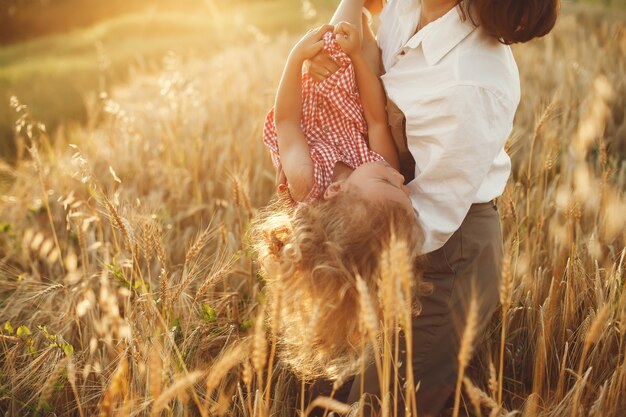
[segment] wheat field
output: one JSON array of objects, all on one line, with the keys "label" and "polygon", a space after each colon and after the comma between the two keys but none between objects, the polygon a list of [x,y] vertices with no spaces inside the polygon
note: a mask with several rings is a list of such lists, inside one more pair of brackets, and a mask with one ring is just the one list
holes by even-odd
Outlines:
[{"label": "wheat field", "polygon": [[[248,42],[235,44],[204,60],[168,54],[157,71],[135,67],[125,86],[103,86],[101,93],[88,98],[88,122],[84,125],[68,125],[51,134],[31,114],[26,103],[11,99],[16,122],[17,162],[0,164],[0,413],[7,416],[296,416],[317,404],[341,414],[358,412],[330,399],[314,399],[301,394],[312,381],[300,381],[279,359],[264,290],[264,280],[249,244],[249,223],[273,194],[274,171],[261,139],[263,117],[271,105],[284,60],[295,39],[286,35],[270,37],[251,27]],[[507,148],[513,160],[513,173],[499,206],[506,243],[500,306],[472,361],[467,350],[460,359],[465,378],[458,383],[460,397],[452,414],[479,416],[614,417],[626,415],[626,196],[626,27],[623,20],[592,13],[570,12],[562,15],[554,32],[542,40],[514,47],[522,79],[522,100]],[[383,416],[393,416],[393,406],[387,401]],[[383,348],[383,362],[388,364],[390,352]],[[471,319],[465,336],[472,339]]]}]

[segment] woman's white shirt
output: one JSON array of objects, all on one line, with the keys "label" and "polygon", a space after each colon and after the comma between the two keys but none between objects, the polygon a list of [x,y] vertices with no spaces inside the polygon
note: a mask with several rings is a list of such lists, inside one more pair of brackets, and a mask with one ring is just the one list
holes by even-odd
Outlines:
[{"label": "woman's white shirt", "polygon": [[416,162],[415,179],[408,184],[412,203],[424,233],[423,254],[439,249],[459,227],[473,203],[487,202],[501,195],[510,174],[511,162],[503,147],[512,129],[513,120],[520,98],[519,73],[510,47],[502,44],[462,17],[459,7],[454,8],[413,35],[420,16],[420,0],[389,0],[381,13],[377,41],[381,50],[385,73],[381,78],[388,96],[405,115],[408,148]]}]

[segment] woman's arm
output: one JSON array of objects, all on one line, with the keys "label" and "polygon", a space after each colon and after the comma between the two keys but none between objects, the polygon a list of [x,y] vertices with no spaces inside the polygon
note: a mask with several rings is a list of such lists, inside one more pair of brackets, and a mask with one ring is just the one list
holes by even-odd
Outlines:
[{"label": "woman's arm", "polygon": [[[366,0],[341,0],[336,10],[329,23],[335,25],[342,21],[346,21],[356,25],[360,22],[362,12],[361,11],[365,4]],[[307,73],[317,81],[322,81],[340,68],[326,52],[321,52],[310,59],[306,69]],[[367,0],[367,2],[372,2],[372,0]]]},{"label": "woman's arm", "polygon": [[[368,17],[361,11],[365,7],[371,10],[380,11],[376,4],[383,4],[380,0],[378,2],[370,0],[365,1],[361,0],[349,0],[352,2],[342,2],[331,20],[331,24],[336,26],[343,22],[348,22],[356,27],[359,35],[360,43],[360,48],[364,58],[370,68],[376,75],[380,75],[382,66],[381,63],[380,52],[373,32],[369,24]],[[360,9],[354,5],[361,3]],[[338,20],[336,19],[342,16],[347,18]]]},{"label": "woman's arm", "polygon": [[[371,14],[376,15],[380,13],[383,7],[383,0],[342,0],[329,23],[336,24],[342,21],[346,21],[356,25],[362,23],[362,29],[359,29],[362,40],[362,49],[369,66],[378,75],[382,74],[382,66],[379,49],[373,32],[366,17],[362,12],[363,7],[367,8]],[[338,70],[339,67],[326,52],[320,52],[308,62],[307,73],[318,81],[323,81],[331,74]]]},{"label": "woman's arm", "polygon": [[358,36],[358,28],[346,22],[341,22],[335,28],[335,33],[340,47],[350,56],[355,72],[357,85],[368,129],[369,147],[380,155],[398,171],[400,168],[397,150],[388,127],[386,104],[386,96],[381,82],[370,66],[362,50]]},{"label": "woman's arm", "polygon": [[362,9],[364,6],[365,0],[342,0],[338,6],[334,14],[329,23],[332,25],[336,25],[342,21],[352,23],[350,24],[358,25],[361,20]]},{"label": "woman's arm", "polygon": [[289,184],[292,197],[296,200],[301,201],[308,195],[314,184],[313,171],[313,163],[307,141],[301,129],[302,107],[302,64],[304,60],[310,58],[323,48],[323,34],[333,29],[331,25],[325,25],[304,36],[293,49],[288,58],[278,89],[275,106],[275,122],[279,152],[283,172]]}]

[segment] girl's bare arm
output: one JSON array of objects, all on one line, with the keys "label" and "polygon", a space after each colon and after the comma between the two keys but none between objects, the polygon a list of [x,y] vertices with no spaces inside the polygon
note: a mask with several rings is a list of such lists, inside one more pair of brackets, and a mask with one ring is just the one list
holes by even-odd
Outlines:
[{"label": "girl's bare arm", "polygon": [[394,169],[400,170],[398,154],[393,138],[389,129],[386,107],[386,95],[379,77],[372,70],[368,64],[364,55],[362,53],[354,56],[352,60],[355,70],[358,88],[361,99],[368,128],[368,139],[370,148],[381,155]]},{"label": "girl's bare arm", "polygon": [[313,165],[308,144],[301,128],[301,61],[299,64],[290,58],[286,65],[280,82],[275,105],[275,121],[278,145],[282,169],[289,185],[291,195],[295,200],[300,201],[306,196],[313,185]]},{"label": "girl's bare arm", "polygon": [[302,108],[302,64],[304,60],[310,58],[322,49],[323,45],[322,36],[328,31],[332,30],[332,26],[326,25],[306,34],[291,51],[280,81],[275,104],[275,121],[278,145],[282,169],[289,185],[292,197],[297,201],[301,201],[308,195],[314,184],[313,171],[313,163],[310,153],[310,149],[301,128]]},{"label": "girl's bare arm", "polygon": [[368,60],[361,47],[358,27],[346,22],[340,22],[335,28],[335,33],[340,46],[351,58],[355,72],[357,85],[368,129],[369,147],[378,153],[391,165],[399,171],[398,154],[388,126],[386,106],[386,95],[379,77],[369,65]]}]

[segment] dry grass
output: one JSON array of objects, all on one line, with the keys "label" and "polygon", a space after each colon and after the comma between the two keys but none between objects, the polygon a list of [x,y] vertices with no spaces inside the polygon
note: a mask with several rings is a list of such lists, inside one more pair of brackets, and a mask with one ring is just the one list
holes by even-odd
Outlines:
[{"label": "dry grass", "polygon": [[[266,334],[264,281],[247,246],[247,228],[256,211],[272,196],[274,173],[260,137],[264,114],[270,106],[281,67],[292,39],[278,38],[267,44],[262,36],[255,45],[227,50],[208,61],[181,62],[176,56],[167,56],[160,75],[136,74],[129,86],[107,92],[90,103],[89,125],[59,131],[53,141],[17,102],[21,126],[17,166],[0,165],[3,191],[0,209],[0,359],[0,410],[11,415],[90,415],[112,416],[167,415],[291,416],[310,405],[294,397],[302,386],[277,360],[274,339]],[[624,274],[626,214],[626,140],[626,31],[623,23],[580,15],[565,15],[548,39],[515,48],[522,76],[523,97],[509,149],[514,161],[513,176],[500,202],[507,257],[501,294],[502,306],[472,362],[467,364],[469,352],[459,359],[466,370],[457,387],[465,387],[459,402],[460,414],[503,415],[519,409],[522,416],[620,416],[626,414],[626,296]],[[380,352],[381,379],[389,378],[393,353],[389,343],[412,309],[410,302],[378,323],[364,319]],[[345,413],[346,407],[329,398],[316,403]],[[394,406],[385,394],[386,415],[393,415]],[[410,287],[399,270],[400,289]]]}]

